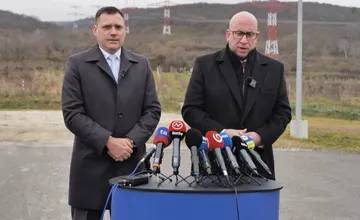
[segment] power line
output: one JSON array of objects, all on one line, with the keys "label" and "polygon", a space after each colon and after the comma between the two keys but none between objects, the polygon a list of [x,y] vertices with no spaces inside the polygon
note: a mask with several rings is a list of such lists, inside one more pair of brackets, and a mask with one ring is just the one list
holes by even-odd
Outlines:
[{"label": "power line", "polygon": [[75,29],[79,28],[78,27],[77,20],[78,22],[78,16],[83,15],[85,15],[76,11],[82,7],[78,5],[72,5],[69,7],[73,8],[73,12],[68,13],[69,15],[73,15],[74,16],[73,27]]}]

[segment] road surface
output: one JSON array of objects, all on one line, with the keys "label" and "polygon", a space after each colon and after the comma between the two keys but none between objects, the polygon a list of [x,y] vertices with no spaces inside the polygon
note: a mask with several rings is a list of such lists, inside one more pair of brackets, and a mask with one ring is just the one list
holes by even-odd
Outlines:
[{"label": "road surface", "polygon": [[[43,112],[39,111],[33,112],[3,112],[0,115],[0,154],[0,220],[70,220],[69,209],[67,202],[67,195],[69,163],[71,154],[71,135],[64,130],[59,112]],[[280,220],[355,220],[360,219],[360,176],[357,169],[360,165],[360,155],[333,151],[304,151],[275,149],[275,155],[276,159],[277,179],[284,187],[281,192],[280,205]],[[187,172],[190,168],[189,152],[187,148],[183,146],[182,151],[181,172]],[[164,173],[171,174],[171,149],[166,149],[162,168]],[[164,114],[160,124],[168,125],[169,121],[180,117],[175,114]],[[260,212],[262,207],[256,207]]]}]

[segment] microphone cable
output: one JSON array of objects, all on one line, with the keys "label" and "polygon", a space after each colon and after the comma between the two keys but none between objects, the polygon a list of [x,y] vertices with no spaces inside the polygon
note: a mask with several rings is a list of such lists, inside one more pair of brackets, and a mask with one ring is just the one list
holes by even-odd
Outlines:
[{"label": "microphone cable", "polygon": [[[109,193],[104,207],[100,220],[103,220],[106,209],[109,201],[110,197],[112,197],[113,193],[115,193],[115,191],[118,187],[119,186],[119,182],[118,182],[114,184],[111,189]],[[130,177],[134,175],[138,168],[139,168],[140,164],[137,164],[137,166],[135,168],[127,177]]]},{"label": "microphone cable", "polygon": [[228,184],[233,187],[235,196],[236,206],[237,220],[240,220],[239,203],[238,198],[238,194],[236,186],[233,184],[228,180]]}]

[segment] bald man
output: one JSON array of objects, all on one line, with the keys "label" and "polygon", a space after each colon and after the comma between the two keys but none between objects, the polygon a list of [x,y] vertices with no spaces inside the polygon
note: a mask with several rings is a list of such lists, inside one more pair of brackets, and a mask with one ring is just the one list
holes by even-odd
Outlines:
[{"label": "bald man", "polygon": [[192,73],[181,112],[184,120],[190,127],[198,129],[205,135],[207,131],[213,130],[219,132],[225,131],[231,136],[243,134],[250,136],[256,144],[256,149],[273,174],[269,175],[264,170],[260,169],[260,173],[270,179],[275,179],[275,168],[272,144],[282,135],[291,119],[291,110],[288,97],[284,72],[284,65],[280,62],[264,55],[255,49],[259,35],[257,19],[251,13],[244,11],[234,15],[229,22],[229,27],[225,33],[227,44],[222,50],[213,53],[200,56],[195,59]]}]

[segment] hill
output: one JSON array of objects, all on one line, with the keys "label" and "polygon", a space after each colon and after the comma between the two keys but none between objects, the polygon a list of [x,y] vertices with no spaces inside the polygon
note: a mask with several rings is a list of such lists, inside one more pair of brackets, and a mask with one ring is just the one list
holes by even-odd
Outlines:
[{"label": "hill", "polygon": [[[226,23],[233,14],[242,10],[246,10],[254,14],[261,22],[266,22],[267,18],[268,9],[260,8],[254,8],[242,3],[238,4],[219,4],[198,3],[194,4],[187,4],[171,7],[171,20],[180,23],[222,23]],[[360,21],[360,9],[353,7],[346,7],[322,3],[305,2],[303,6],[303,18],[306,23],[331,24],[336,23],[348,24]],[[164,12],[163,8],[124,8],[122,12],[130,11],[130,25],[136,25],[139,29],[163,20]],[[289,2],[285,4],[293,8],[290,10],[286,10],[280,9],[278,12],[278,21],[281,23],[294,23],[297,19],[297,3]],[[93,17],[78,20],[77,22],[80,27],[87,27],[93,25],[94,21]],[[59,25],[70,27],[72,26],[72,22],[58,22]]]},{"label": "hill", "polygon": [[[72,22],[60,22],[53,24],[42,22],[37,19],[20,15],[10,14],[12,19],[3,19],[7,12],[0,11],[0,19],[3,25],[0,29],[0,108],[58,108],[60,103],[61,85],[66,60],[69,55],[87,49],[96,43],[90,28],[94,22],[93,17],[78,21],[80,28],[72,30]],[[360,15],[359,9],[314,3],[304,3],[303,71],[304,77],[303,84],[304,114],[316,116],[337,117],[359,121],[360,85]],[[199,4],[183,5],[171,9],[171,35],[163,35],[163,8],[135,9],[129,16],[130,33],[126,39],[125,46],[148,57],[154,70],[160,67],[165,72],[171,73],[154,74],[161,102],[165,110],[178,111],[179,103],[183,100],[184,94],[189,78],[188,74],[173,74],[177,72],[187,72],[192,68],[194,57],[223,48],[226,43],[224,33],[228,26],[229,18],[238,11],[245,10],[241,5]],[[294,107],[295,87],[297,26],[296,22],[297,10],[287,10],[278,12],[278,31],[280,59],[285,65],[289,95]],[[266,37],[266,22],[267,10],[250,8],[245,9],[255,14],[259,20],[260,37],[258,41],[258,50],[264,52]],[[18,18],[18,23],[14,22]]]},{"label": "hill", "polygon": [[57,25],[50,22],[44,22],[34,17],[25,15],[16,14],[9,11],[0,10],[0,29],[16,29],[24,31],[32,31],[37,29],[42,30],[47,29],[56,29],[61,27]]},{"label": "hill", "polygon": [[[171,8],[171,35],[162,35],[163,17],[164,13],[163,8],[143,8],[133,9],[129,16],[130,33],[127,37],[125,46],[137,52],[145,55],[149,58],[154,69],[159,65],[166,71],[185,69],[189,70],[196,56],[223,48],[225,44],[224,32],[228,26],[229,18],[238,11],[247,10],[256,15],[259,20],[259,30],[261,34],[258,43],[258,49],[264,53],[266,37],[266,23],[267,9],[251,8],[245,8],[243,4],[214,4],[199,3],[195,4],[181,5]],[[360,56],[360,9],[344,7],[327,4],[312,3],[306,2],[304,6],[304,70],[316,75],[330,74],[328,72],[342,73],[349,75],[360,74],[360,68],[356,65],[348,65],[349,62],[355,62]],[[73,22],[58,22],[54,24],[39,21],[35,18],[12,14],[8,12],[0,11],[0,19],[8,29],[0,34],[0,59],[7,61],[16,61],[29,60],[58,62],[62,65],[70,54],[86,49],[96,43],[90,29],[94,22],[94,18],[88,18],[77,21],[79,28],[75,30],[67,27],[72,27]],[[296,3],[292,2],[287,4],[294,6],[294,10],[280,10],[278,14],[278,31],[280,60],[286,64],[287,73],[294,73],[296,68],[296,37],[297,27],[296,22],[297,16]],[[32,32],[20,34],[12,29],[19,29]],[[12,19],[1,19],[1,18],[12,15]],[[22,19],[22,22],[14,22]]]}]

